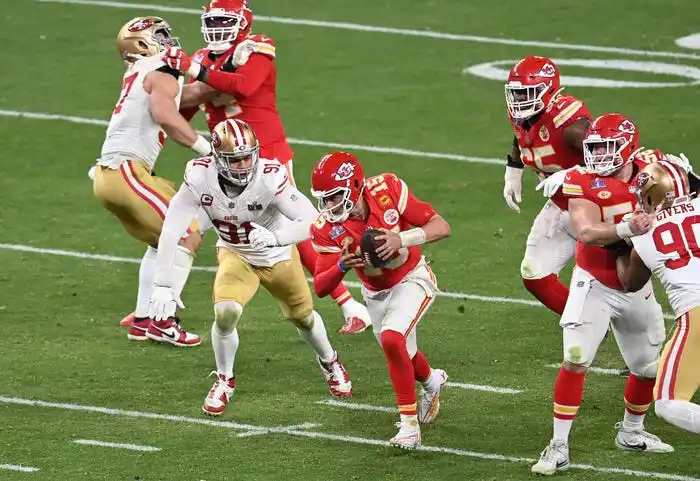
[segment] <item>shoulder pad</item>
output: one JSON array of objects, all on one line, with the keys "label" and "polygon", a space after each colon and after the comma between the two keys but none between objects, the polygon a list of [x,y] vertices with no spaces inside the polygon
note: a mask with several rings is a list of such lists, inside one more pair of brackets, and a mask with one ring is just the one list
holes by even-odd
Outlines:
[{"label": "shoulder pad", "polygon": [[256,43],[253,45],[253,53],[257,53],[265,55],[274,59],[276,55],[276,49],[275,42],[269,37],[262,35],[251,35],[245,40],[250,40]]},{"label": "shoulder pad", "polygon": [[550,106],[548,110],[555,128],[562,128],[579,118],[584,117],[592,120],[591,116],[587,108],[583,102],[570,95],[562,95],[554,102]]},{"label": "shoulder pad", "polygon": [[208,184],[208,178],[215,170],[213,157],[203,157],[190,160],[186,165],[184,177],[184,182],[193,189],[197,190],[201,189]]},{"label": "shoulder pad", "polygon": [[258,174],[260,177],[261,183],[265,188],[267,190],[273,194],[277,194],[282,191],[290,184],[288,170],[276,160],[264,159],[258,159]]}]

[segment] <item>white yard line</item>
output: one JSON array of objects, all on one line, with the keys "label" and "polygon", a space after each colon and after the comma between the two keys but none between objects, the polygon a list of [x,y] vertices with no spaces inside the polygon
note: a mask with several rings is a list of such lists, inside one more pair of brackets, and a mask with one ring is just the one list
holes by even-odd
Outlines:
[{"label": "white yard line", "polygon": [[349,409],[354,410],[365,410],[383,412],[394,413],[398,412],[398,409],[394,407],[380,406],[375,405],[358,403],[348,402],[331,399],[327,399],[325,400],[317,401],[316,404],[337,407]]},{"label": "white yard line", "polygon": [[78,439],[71,441],[76,444],[84,445],[104,447],[124,449],[136,451],[147,452],[152,452],[161,451],[161,449],[156,447],[149,446],[143,445],[139,445],[128,443],[119,443],[107,442],[96,440],[92,440]]},{"label": "white yard line", "polygon": [[[444,153],[426,152],[395,147],[350,144],[291,138],[287,138],[290,144],[322,147],[332,149],[355,151],[363,151],[413,157],[452,160],[461,162],[486,164],[504,166],[506,161],[502,159]],[[105,126],[109,125],[106,120],[58,114],[42,113],[0,109],[0,116],[16,118],[22,118],[36,120],[58,120],[78,124]],[[208,136],[208,132],[199,130],[200,134]]]},{"label": "white yard line", "polygon": [[504,394],[518,394],[523,392],[522,390],[509,388],[497,387],[486,385],[482,385],[466,383],[452,382],[448,381],[445,385],[448,387],[482,391]]},{"label": "white yard line", "polygon": [[[588,372],[599,374],[616,376],[620,376],[620,369],[601,368],[599,367],[592,366],[588,368]],[[561,369],[561,363],[557,364],[549,364],[545,366],[547,367],[557,369]]]},{"label": "white yard line", "polygon": [[40,470],[39,468],[20,465],[2,464],[0,464],[0,470],[7,470],[23,472],[35,472]]},{"label": "white yard line", "polygon": [[[161,420],[177,423],[200,424],[224,428],[248,431],[265,431],[271,429],[261,426],[247,425],[224,421],[217,421],[181,416],[116,409],[85,405],[49,402],[12,397],[0,396],[0,403],[39,407],[44,407],[74,411],[98,413],[121,417],[142,418]],[[613,468],[573,464],[569,468],[611,474],[622,474],[634,477],[642,477],[675,481],[700,481],[700,478],[679,474],[644,471],[621,468]],[[418,449],[423,451],[497,461],[520,463],[534,463],[534,459],[503,455],[494,453],[485,453],[459,449],[424,445]],[[290,429],[280,433],[286,435],[358,444],[380,446],[389,446],[387,441],[356,436]]]},{"label": "white yard line", "polygon": [[[275,23],[374,33],[379,33],[444,40],[472,42],[476,43],[569,50],[637,55],[649,57],[658,57],[700,59],[700,55],[689,53],[661,51],[654,51],[615,47],[526,40],[438,32],[434,31],[375,26],[355,23],[256,15],[254,21]],[[177,7],[154,4],[110,1],[82,0],[38,0],[45,3],[55,3],[141,10],[201,15],[202,9]]]},{"label": "white yard line", "polygon": [[308,423],[303,423],[295,425],[274,427],[257,430],[246,431],[241,433],[237,434],[237,437],[247,437],[263,435],[267,434],[280,433],[286,433],[290,431],[295,431],[316,428],[322,427],[320,424]]},{"label": "white yard line", "polygon": [[[41,248],[20,244],[0,243],[0,249],[41,254],[53,255],[109,262],[139,264],[142,259],[136,258],[130,258],[108,255],[58,249],[53,249]],[[494,296],[489,296],[457,292],[439,291],[436,296],[450,298],[504,304],[513,304],[537,307],[542,308],[544,307],[540,302],[529,299]],[[215,272],[216,268],[207,266],[193,266],[191,270],[198,271]],[[352,281],[344,281],[346,286],[353,288],[360,288],[362,284]],[[674,316],[670,314],[664,314],[665,319],[674,319]],[[309,283],[313,282],[313,278],[306,278]],[[454,384],[448,381],[447,385]]]}]

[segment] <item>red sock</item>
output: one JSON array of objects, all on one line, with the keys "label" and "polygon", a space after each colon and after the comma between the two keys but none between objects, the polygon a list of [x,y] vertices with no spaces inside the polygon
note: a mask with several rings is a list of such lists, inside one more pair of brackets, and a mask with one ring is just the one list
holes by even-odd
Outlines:
[{"label": "red sock", "polygon": [[563,313],[567,298],[568,298],[569,290],[558,278],[555,274],[551,274],[541,279],[522,279],[527,290],[532,294],[543,304],[551,310],[560,315]]},{"label": "red sock", "polygon": [[575,373],[567,370],[562,367],[555,381],[554,390],[554,417],[563,420],[573,420],[575,417],[581,403],[585,379],[585,373]]},{"label": "red sock", "polygon": [[[296,245],[299,252],[301,261],[303,265],[309,272],[313,274],[318,255],[318,254],[313,247],[310,240],[308,240]],[[334,301],[341,305],[353,298],[345,286],[341,281],[330,294]]]},{"label": "red sock", "polygon": [[408,353],[404,336],[398,332],[390,330],[384,330],[381,335],[381,345],[387,359],[389,373],[395,392],[400,414],[405,415],[416,415],[416,398],[414,374],[414,368]]},{"label": "red sock", "polygon": [[431,368],[426,358],[422,352],[418,351],[412,360],[412,364],[414,369],[415,379],[416,381],[421,382],[428,380],[431,374]]},{"label": "red sock", "polygon": [[628,378],[624,392],[625,408],[626,412],[625,417],[634,422],[642,422],[644,417],[648,410],[653,399],[653,391],[655,383],[655,379],[643,379],[631,374]]}]

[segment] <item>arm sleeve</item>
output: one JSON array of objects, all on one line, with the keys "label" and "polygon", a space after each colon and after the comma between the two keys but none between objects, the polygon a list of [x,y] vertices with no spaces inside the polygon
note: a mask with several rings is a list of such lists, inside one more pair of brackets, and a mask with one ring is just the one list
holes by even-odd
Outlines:
[{"label": "arm sleeve", "polygon": [[172,287],[172,270],[179,242],[194,219],[200,206],[199,200],[184,182],[169,204],[159,240],[154,283],[160,286]]},{"label": "arm sleeve", "polygon": [[284,230],[276,231],[274,233],[280,245],[284,245],[297,244],[306,240],[309,238],[309,230],[311,226],[318,217],[319,213],[308,198],[292,185],[288,184],[281,192],[278,192],[273,202],[282,214],[293,222],[291,226],[287,226]]},{"label": "arm sleeve", "polygon": [[273,63],[272,59],[265,55],[259,54],[253,54],[246,64],[242,66],[234,73],[217,70],[208,70],[207,77],[205,81],[207,84],[219,91],[233,96],[237,98],[243,98],[248,97],[257,91],[272,71]]},{"label": "arm sleeve", "polygon": [[340,253],[320,253],[317,257],[314,272],[314,289],[317,296],[321,298],[330,294],[338,285],[343,280],[345,273],[339,269],[338,264],[340,257]]}]

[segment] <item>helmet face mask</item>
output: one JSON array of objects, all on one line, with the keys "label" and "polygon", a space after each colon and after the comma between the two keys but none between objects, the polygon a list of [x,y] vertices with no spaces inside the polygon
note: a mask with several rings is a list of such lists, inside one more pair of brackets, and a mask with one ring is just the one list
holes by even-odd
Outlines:
[{"label": "helmet face mask", "polygon": [[211,141],[215,166],[220,176],[233,185],[239,187],[245,187],[252,181],[257,168],[259,156],[259,142],[251,127],[245,121],[234,119],[221,122],[215,126],[211,134]]},{"label": "helmet face mask", "polygon": [[362,167],[357,159],[351,154],[344,152],[334,152],[325,156],[317,162],[312,172],[312,195],[318,200],[318,208],[322,216],[331,223],[341,223],[348,219],[360,200],[364,189],[364,175]]},{"label": "helmet face mask", "polygon": [[202,24],[201,31],[204,39],[211,51],[218,53],[226,51],[250,33],[252,21],[252,12],[248,5],[247,0],[213,0],[205,7],[205,11],[201,17]]},{"label": "helmet face mask", "polygon": [[505,87],[505,98],[509,114],[513,120],[526,120],[544,111],[561,90],[559,72],[553,61],[546,57],[530,56],[522,59],[514,65],[509,74]]},{"label": "helmet face mask", "polygon": [[120,30],[117,37],[117,48],[122,58],[126,61],[132,61],[154,56],[161,54],[171,47],[180,47],[179,38],[172,36],[172,30],[169,24],[163,19],[159,17],[136,17],[125,24]]}]

